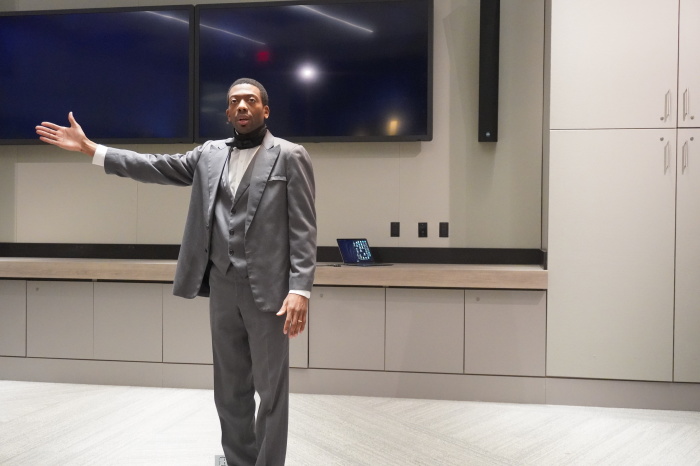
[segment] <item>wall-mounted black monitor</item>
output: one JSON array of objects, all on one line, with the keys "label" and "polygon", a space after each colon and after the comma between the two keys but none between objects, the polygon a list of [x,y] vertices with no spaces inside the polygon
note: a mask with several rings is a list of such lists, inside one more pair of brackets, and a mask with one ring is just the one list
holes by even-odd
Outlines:
[{"label": "wall-mounted black monitor", "polygon": [[297,141],[415,141],[432,139],[432,70],[433,0],[329,1],[249,3],[198,5],[196,9],[196,34],[198,46],[197,68],[195,137],[197,141],[230,137],[232,130],[225,118],[226,92],[234,79],[249,76],[263,83],[269,93],[271,113],[267,125],[275,135]]},{"label": "wall-mounted black monitor", "polygon": [[0,16],[0,144],[18,144],[38,142],[34,127],[44,120],[67,125],[67,112],[72,111],[89,137],[100,142],[191,142],[193,138],[193,113],[194,8],[189,6],[135,8],[68,10],[34,13],[5,13]]}]

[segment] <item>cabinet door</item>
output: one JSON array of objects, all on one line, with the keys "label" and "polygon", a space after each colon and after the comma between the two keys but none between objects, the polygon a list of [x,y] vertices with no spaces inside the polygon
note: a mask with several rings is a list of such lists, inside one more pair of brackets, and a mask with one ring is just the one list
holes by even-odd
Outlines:
[{"label": "cabinet door", "polygon": [[318,368],[372,370],[384,370],[385,320],[385,290],[381,288],[351,287],[335,287],[319,286],[313,288],[310,304],[308,329],[309,335],[309,368]]},{"label": "cabinet door", "polygon": [[583,1],[553,0],[551,18],[551,64],[550,127],[554,129],[615,128],[658,128],[675,126],[678,42],[678,0],[663,0],[638,3],[627,0],[589,0]]},{"label": "cabinet door", "polygon": [[0,356],[26,356],[26,281],[20,280],[0,280]]},{"label": "cabinet door", "polygon": [[386,290],[386,371],[446,373],[463,373],[464,323],[464,290],[428,289],[399,289],[391,288]]},{"label": "cabinet door", "polygon": [[681,129],[679,133],[678,143],[677,204],[676,283],[674,380],[681,382],[700,382],[700,214],[700,129]]},{"label": "cabinet door", "polygon": [[27,286],[27,357],[37,357],[79,359],[93,359],[93,282],[28,281]]},{"label": "cabinet door", "polygon": [[552,131],[550,143],[550,200],[548,269],[547,376],[670,381],[672,377],[673,337],[675,204],[675,130],[643,130]]},{"label": "cabinet door", "polygon": [[153,283],[143,283],[97,282],[95,286],[94,309],[94,359],[110,360],[162,362],[163,348],[163,335],[162,316],[163,302],[161,285]]},{"label": "cabinet door", "polygon": [[545,291],[531,290],[465,290],[465,373],[477,374],[528,376],[545,376],[546,295]]},{"label": "cabinet door", "polygon": [[700,127],[700,4],[700,0],[680,0],[679,49],[678,127]]}]

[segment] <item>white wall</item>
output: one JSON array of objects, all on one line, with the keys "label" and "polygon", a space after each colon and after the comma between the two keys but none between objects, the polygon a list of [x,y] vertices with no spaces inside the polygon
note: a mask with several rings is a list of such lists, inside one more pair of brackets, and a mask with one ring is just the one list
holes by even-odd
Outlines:
[{"label": "white wall", "polygon": [[[434,89],[434,139],[430,142],[398,143],[306,143],[313,160],[317,182],[319,245],[332,246],[340,236],[365,236],[376,246],[535,248],[541,247],[542,136],[545,0],[511,1],[501,2],[499,143],[477,143],[479,0],[435,0]],[[51,242],[179,243],[188,201],[188,189],[143,185],[121,179],[106,180],[99,168],[76,165],[90,163],[87,157],[46,146],[0,146],[0,241]],[[0,5],[2,11],[46,9],[46,3],[38,0],[18,0]],[[130,145],[131,149],[149,152],[183,152],[192,145]],[[113,1],[99,6],[141,6],[192,2],[171,0]],[[50,8],[94,8],[95,2],[86,0],[55,0]],[[450,222],[450,238],[437,238],[438,222]],[[401,221],[401,238],[389,238],[390,221]],[[429,222],[429,238],[417,238],[417,222]],[[97,198],[113,195],[108,209],[93,208]],[[115,225],[108,232],[95,225]],[[57,179],[52,182],[49,173],[56,173]],[[274,95],[270,106],[274,112]],[[95,190],[105,191],[97,197]]]}]

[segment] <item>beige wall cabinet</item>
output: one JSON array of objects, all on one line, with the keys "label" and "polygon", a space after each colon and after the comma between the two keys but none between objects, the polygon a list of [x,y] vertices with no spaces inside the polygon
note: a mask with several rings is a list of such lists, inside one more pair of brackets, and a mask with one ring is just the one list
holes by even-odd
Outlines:
[{"label": "beige wall cabinet", "polygon": [[695,127],[700,126],[700,58],[700,0],[664,0],[640,4],[629,0],[593,0],[582,2],[552,0],[551,68],[553,72],[551,78],[550,129],[561,129]]},{"label": "beige wall cabinet", "polygon": [[[172,284],[104,282],[81,282],[0,280],[0,356],[144,362],[160,362],[180,364],[212,364],[208,298],[184,299],[172,296]],[[290,341],[290,367],[308,368],[308,331]]]},{"label": "beige wall cabinet", "polygon": [[700,129],[678,129],[677,202],[676,268],[674,380],[680,382],[700,382],[700,216]]},{"label": "beige wall cabinet", "polygon": [[163,308],[162,289],[161,284],[104,282],[96,282],[95,286],[94,311],[94,333],[95,337],[94,352],[95,359],[109,360],[161,362],[163,358],[162,318]]},{"label": "beige wall cabinet", "polygon": [[678,127],[700,127],[700,0],[680,0],[679,43],[678,114]]},{"label": "beige wall cabinet", "polygon": [[[619,379],[700,381],[700,346],[692,335],[700,326],[700,294],[696,293],[698,248],[694,244],[700,229],[696,226],[698,189],[692,173],[693,132],[675,127],[700,127],[695,113],[700,105],[700,0],[665,0],[640,4],[629,0],[575,2],[552,0],[550,145],[548,258],[550,285],[548,295],[548,375]],[[595,131],[590,128],[624,128]],[[672,128],[658,130],[633,128]]]},{"label": "beige wall cabinet", "polygon": [[546,307],[546,292],[535,290],[482,290],[403,288],[373,288],[317,286],[312,293],[309,339],[309,368],[374,370],[394,372],[526,376],[545,377]]},{"label": "beige wall cabinet", "polygon": [[674,258],[675,238],[675,130],[650,129],[646,130],[604,130],[550,131],[550,209],[548,266],[549,270],[547,341],[547,376],[671,381],[673,369]]},{"label": "beige wall cabinet", "polygon": [[[678,18],[679,0],[663,0],[641,3],[630,0],[588,0],[584,1],[552,0],[551,13],[551,76],[550,129],[643,128],[676,127],[678,63]],[[695,52],[683,52],[697,63],[698,43],[696,39],[684,45],[681,50],[692,48]],[[697,4],[699,0],[682,0],[682,4]]]},{"label": "beige wall cabinet", "polygon": [[[291,387],[300,393],[340,393],[375,396],[397,396],[504,401],[544,402],[546,383],[544,375],[545,291],[529,289],[421,288],[407,287],[318,285],[313,289],[307,331],[290,342]],[[27,314],[27,356],[0,354],[0,378],[9,380],[202,388],[212,387],[211,344],[207,299],[186,300],[172,296],[172,285],[160,282],[72,281],[25,281],[8,279],[0,282],[0,324],[13,325],[20,336],[12,351],[24,349],[21,324]],[[493,269],[473,268],[493,279]],[[417,266],[418,277],[424,275],[427,269]],[[474,276],[474,284],[485,280]],[[115,265],[107,260],[103,266]]]},{"label": "beige wall cabinet", "polygon": [[70,359],[93,359],[93,282],[69,282],[27,281],[27,357],[65,358]]},{"label": "beige wall cabinet", "polygon": [[465,290],[465,321],[464,372],[468,374],[529,376],[545,377],[546,331],[547,320],[546,309],[546,292],[537,290]]},{"label": "beige wall cabinet", "polygon": [[408,289],[388,288],[386,294],[386,371],[450,373],[463,373],[464,321],[464,290],[416,289]]},{"label": "beige wall cabinet", "polygon": [[0,356],[26,356],[26,323],[27,319],[26,306],[26,281],[22,280],[0,280]]},{"label": "beige wall cabinet", "polygon": [[309,323],[309,368],[332,368],[339,369],[384,370],[385,308],[385,288],[315,286],[312,292]]}]

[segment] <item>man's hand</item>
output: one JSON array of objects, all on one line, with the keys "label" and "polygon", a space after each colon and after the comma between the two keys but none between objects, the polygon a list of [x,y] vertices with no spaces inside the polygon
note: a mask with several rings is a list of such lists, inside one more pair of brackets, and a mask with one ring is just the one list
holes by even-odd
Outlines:
[{"label": "man's hand", "polygon": [[295,337],[305,329],[307,320],[308,306],[308,298],[294,293],[289,293],[285,299],[280,310],[277,314],[279,316],[286,314],[286,320],[284,326],[284,333],[289,335],[290,338]]},{"label": "man's hand", "polygon": [[71,111],[68,116],[70,127],[63,127],[50,122],[42,122],[40,126],[36,126],[36,133],[40,136],[40,140],[46,143],[54,145],[66,150],[82,152],[93,157],[96,148],[96,144],[88,139],[82,129],[73,116]]}]

